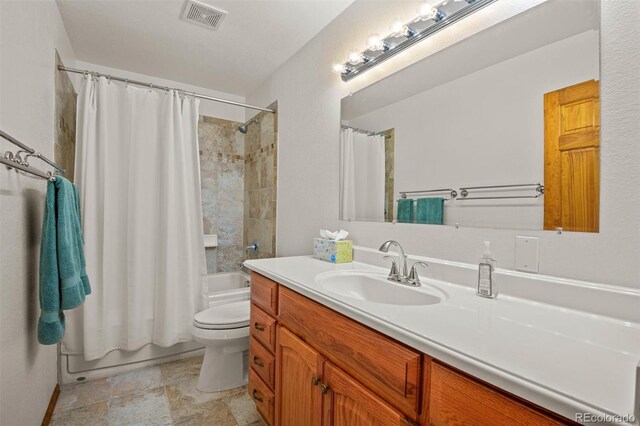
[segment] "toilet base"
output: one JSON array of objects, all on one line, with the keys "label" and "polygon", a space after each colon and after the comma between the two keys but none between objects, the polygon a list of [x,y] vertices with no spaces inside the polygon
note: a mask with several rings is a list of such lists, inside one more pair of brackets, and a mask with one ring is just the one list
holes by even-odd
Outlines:
[{"label": "toilet base", "polygon": [[217,392],[241,387],[246,385],[248,381],[247,373],[248,367],[247,363],[245,359],[248,352],[248,340],[244,351],[236,346],[234,349],[227,346],[206,346],[204,359],[201,368],[196,389],[203,392]]}]

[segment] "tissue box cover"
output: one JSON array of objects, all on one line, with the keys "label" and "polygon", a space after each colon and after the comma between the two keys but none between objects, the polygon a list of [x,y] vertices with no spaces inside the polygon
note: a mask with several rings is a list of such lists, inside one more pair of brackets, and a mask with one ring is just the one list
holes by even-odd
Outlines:
[{"label": "tissue box cover", "polygon": [[350,240],[335,241],[321,238],[314,238],[314,257],[326,261],[334,263],[345,263],[352,262],[352,241]]}]

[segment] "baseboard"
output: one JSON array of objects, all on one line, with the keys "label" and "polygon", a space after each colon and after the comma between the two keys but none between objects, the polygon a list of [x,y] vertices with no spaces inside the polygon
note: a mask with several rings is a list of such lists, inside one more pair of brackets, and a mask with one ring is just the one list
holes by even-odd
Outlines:
[{"label": "baseboard", "polygon": [[58,383],[53,391],[50,401],[42,422],[41,426],[48,426],[52,418],[55,408],[60,392],[60,387]]}]

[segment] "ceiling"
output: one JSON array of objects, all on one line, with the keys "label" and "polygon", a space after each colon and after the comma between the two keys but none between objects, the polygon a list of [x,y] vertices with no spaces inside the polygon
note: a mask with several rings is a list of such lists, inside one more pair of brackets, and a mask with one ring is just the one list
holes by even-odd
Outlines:
[{"label": "ceiling", "polygon": [[229,13],[216,32],[179,19],[185,0],[57,0],[62,18],[78,60],[172,80],[243,96],[250,94],[281,65],[355,0],[200,0],[205,3]]}]

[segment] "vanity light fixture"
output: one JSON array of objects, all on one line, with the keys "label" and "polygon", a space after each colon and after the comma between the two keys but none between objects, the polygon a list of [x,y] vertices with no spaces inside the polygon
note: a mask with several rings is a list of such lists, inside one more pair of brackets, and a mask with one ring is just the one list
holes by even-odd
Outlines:
[{"label": "vanity light fixture", "polygon": [[497,0],[446,0],[436,5],[428,1],[421,3],[417,18],[405,24],[400,20],[394,21],[390,27],[390,33],[384,37],[374,33],[367,38],[367,47],[365,51],[352,50],[348,55],[347,61],[342,64],[333,64],[333,71],[340,74],[343,81],[348,81],[363,73],[420,41],[425,39],[442,29],[456,22]]}]

